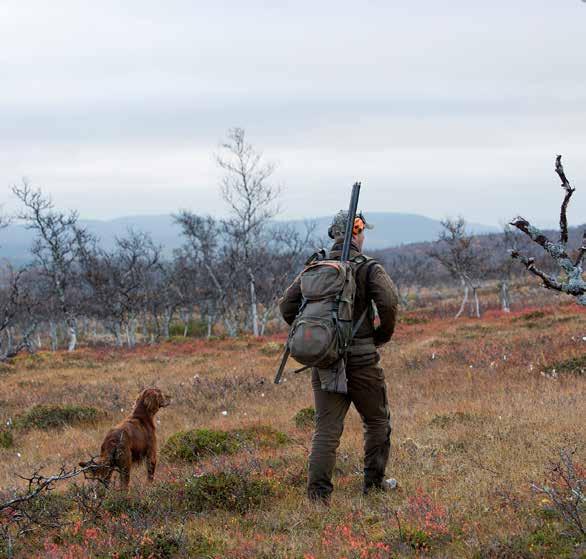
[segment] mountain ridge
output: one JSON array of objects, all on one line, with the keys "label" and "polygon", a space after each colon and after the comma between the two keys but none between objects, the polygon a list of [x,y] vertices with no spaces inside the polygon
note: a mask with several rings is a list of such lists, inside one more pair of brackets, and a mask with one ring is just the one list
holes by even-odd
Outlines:
[{"label": "mountain ridge", "polygon": [[[442,227],[439,220],[417,214],[393,212],[364,212],[368,222],[374,225],[374,229],[367,231],[365,250],[378,250],[410,243],[430,241],[436,238]],[[173,216],[169,214],[125,216],[108,220],[80,219],[79,223],[99,238],[103,247],[109,249],[113,247],[116,238],[124,235],[130,229],[147,232],[151,235],[154,241],[162,246],[165,254],[169,255],[183,243],[179,227],[173,223]],[[21,264],[30,260],[30,249],[33,239],[33,232],[27,229],[21,224],[15,223],[0,232],[0,257]],[[296,229],[302,231],[307,223],[314,223],[316,236],[321,239],[327,237],[327,230],[332,216],[320,216],[306,219],[274,220],[280,224],[290,224]],[[499,232],[497,227],[474,223],[469,223],[469,230],[478,234]]]}]

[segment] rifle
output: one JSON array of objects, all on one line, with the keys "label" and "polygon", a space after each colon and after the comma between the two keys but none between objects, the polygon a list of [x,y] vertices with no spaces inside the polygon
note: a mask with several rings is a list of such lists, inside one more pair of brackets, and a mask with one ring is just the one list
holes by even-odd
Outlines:
[{"label": "rifle", "polygon": [[[353,234],[354,223],[356,215],[361,185],[360,181],[353,184],[346,225],[343,246],[340,261],[349,261],[350,248]],[[285,366],[290,354],[290,352],[287,341],[274,381],[275,384],[280,384],[284,372]],[[304,366],[292,372],[294,373],[298,373],[310,367],[308,366]]]}]

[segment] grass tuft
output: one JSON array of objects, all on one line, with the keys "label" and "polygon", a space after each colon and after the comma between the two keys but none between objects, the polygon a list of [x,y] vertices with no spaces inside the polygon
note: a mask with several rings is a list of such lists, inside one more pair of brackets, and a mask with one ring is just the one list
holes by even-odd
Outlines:
[{"label": "grass tuft", "polygon": [[297,427],[301,429],[305,429],[312,428],[315,424],[315,409],[312,407],[306,407],[308,408],[303,408],[296,413],[293,419]]},{"label": "grass tuft", "polygon": [[233,454],[245,446],[275,447],[288,443],[289,439],[286,435],[267,426],[253,426],[242,429],[229,431],[201,429],[177,432],[168,439],[162,449],[162,453],[171,461],[179,461],[196,462],[207,456],[223,454]]},{"label": "grass tuft", "polygon": [[57,405],[38,405],[33,407],[15,420],[15,426],[24,429],[32,428],[43,429],[48,429],[93,422],[100,418],[102,414],[98,409],[86,406],[68,405],[61,406]]}]

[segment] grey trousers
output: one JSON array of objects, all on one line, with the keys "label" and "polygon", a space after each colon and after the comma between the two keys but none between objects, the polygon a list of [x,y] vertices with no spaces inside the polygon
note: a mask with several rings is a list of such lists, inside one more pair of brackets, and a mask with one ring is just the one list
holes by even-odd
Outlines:
[{"label": "grey trousers", "polygon": [[362,419],[364,430],[364,488],[380,485],[383,481],[390,451],[391,422],[384,373],[380,366],[375,364],[355,368],[349,367],[347,371],[348,381],[348,395],[322,391],[316,369],[312,370],[312,385],[314,396],[316,415],[316,426],[312,441],[312,450],[309,458],[308,479],[308,497],[318,499],[327,499],[333,491],[332,476],[336,459],[336,453],[344,427],[344,420],[351,403],[354,404]]}]

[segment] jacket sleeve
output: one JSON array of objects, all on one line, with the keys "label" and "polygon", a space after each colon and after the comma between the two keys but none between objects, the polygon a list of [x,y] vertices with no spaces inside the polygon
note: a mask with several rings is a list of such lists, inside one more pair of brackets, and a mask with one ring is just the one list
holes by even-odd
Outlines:
[{"label": "jacket sleeve", "polygon": [[374,333],[375,346],[379,346],[389,341],[394,331],[397,317],[398,297],[396,288],[392,280],[384,269],[381,264],[376,264],[373,269],[369,279],[369,288],[372,299],[376,305],[380,320],[380,324]]},{"label": "jacket sleeve", "polygon": [[299,274],[292,283],[286,290],[283,296],[279,301],[279,306],[282,317],[290,326],[297,315],[302,299],[300,277]]}]

